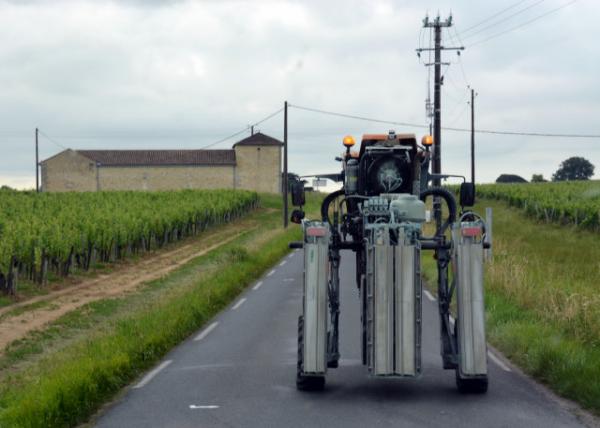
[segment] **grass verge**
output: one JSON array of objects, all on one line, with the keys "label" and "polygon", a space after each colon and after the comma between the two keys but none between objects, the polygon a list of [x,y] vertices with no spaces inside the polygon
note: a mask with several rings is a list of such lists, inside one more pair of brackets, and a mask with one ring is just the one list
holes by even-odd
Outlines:
[{"label": "grass verge", "polygon": [[[41,351],[42,355],[18,369],[5,368],[0,389],[0,427],[57,427],[74,426],[87,420],[97,409],[179,343],[200,327],[223,308],[251,282],[269,268],[288,251],[288,241],[301,238],[301,230],[296,226],[285,231],[277,226],[280,221],[280,210],[261,214],[262,226],[254,232],[186,265],[164,278],[148,284],[142,295],[96,302],[57,323],[67,323],[71,330],[82,328],[84,333],[63,347],[46,353],[28,343],[14,349],[4,357],[15,362],[19,353],[28,357]],[[94,317],[105,321],[96,326],[84,320],[91,310]],[[276,199],[265,197],[262,205],[272,208],[279,206]],[[201,276],[200,266],[213,266]],[[318,202],[318,195],[313,202],[313,208]]]},{"label": "grass verge", "polygon": [[[600,246],[595,235],[577,230],[573,227],[537,223],[501,202],[485,200],[476,206],[474,211],[483,212],[488,205],[494,209],[494,260],[486,265],[485,282],[488,340],[525,371],[548,386],[560,395],[573,400],[595,413],[600,415],[600,302],[597,289],[597,280],[600,276]],[[423,272],[428,279],[435,280],[435,265],[430,252],[423,252]]]}]

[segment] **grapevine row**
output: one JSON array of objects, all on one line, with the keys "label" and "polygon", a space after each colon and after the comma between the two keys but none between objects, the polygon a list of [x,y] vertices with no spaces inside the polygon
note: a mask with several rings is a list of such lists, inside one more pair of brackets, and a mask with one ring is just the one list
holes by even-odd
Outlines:
[{"label": "grapevine row", "polygon": [[562,224],[570,224],[583,228],[594,230],[600,230],[600,181],[570,181],[567,182],[508,184],[486,184],[477,186],[477,193],[479,197],[501,200],[524,211],[528,215],[536,219],[547,222],[554,222]]},{"label": "grapevine row", "polygon": [[47,193],[0,191],[0,289],[6,293],[14,293],[18,278],[25,277],[40,284],[46,283],[49,272],[66,277],[73,268],[87,270],[97,262],[111,262],[131,254],[143,252],[200,232],[213,225],[229,221],[244,214],[258,205],[258,196],[255,192],[228,190],[183,190],[172,192],[110,192],[88,193]]}]

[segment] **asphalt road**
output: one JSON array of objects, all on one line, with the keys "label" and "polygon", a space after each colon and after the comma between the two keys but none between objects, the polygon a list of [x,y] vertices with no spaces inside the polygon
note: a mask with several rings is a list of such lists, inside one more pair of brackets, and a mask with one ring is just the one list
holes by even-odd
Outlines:
[{"label": "asphalt road", "polygon": [[585,426],[561,402],[493,354],[489,359],[490,388],[486,395],[461,395],[455,389],[454,371],[445,371],[441,367],[436,303],[427,294],[423,300],[423,376],[414,380],[369,378],[360,360],[359,303],[354,282],[354,262],[351,252],[342,254],[342,280],[340,341],[341,357],[339,369],[329,369],[325,392],[297,392],[295,385],[297,342],[297,319],[301,309],[302,283],[302,251],[297,251],[286,258],[201,330],[168,354],[165,359],[136,383],[95,421],[99,427],[358,427],[385,426],[414,427],[574,427]]}]

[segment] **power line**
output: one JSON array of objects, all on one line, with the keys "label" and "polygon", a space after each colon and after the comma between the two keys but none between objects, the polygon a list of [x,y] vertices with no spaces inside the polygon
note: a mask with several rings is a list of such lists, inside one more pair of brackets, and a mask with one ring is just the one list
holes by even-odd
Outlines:
[{"label": "power line", "polygon": [[509,20],[518,15],[536,6],[545,1],[546,0],[538,0],[538,1],[500,20],[496,22],[482,28],[474,32],[463,37],[463,39],[468,39],[486,30],[494,27]]},{"label": "power line", "polygon": [[429,125],[411,123],[403,122],[399,122],[380,119],[370,118],[367,117],[349,114],[330,111],[315,108],[300,106],[292,104],[288,104],[289,107],[301,110],[322,114],[340,117],[357,120],[379,123],[395,125],[412,127],[421,128],[429,128]]},{"label": "power line", "polygon": [[249,132],[248,131],[249,127],[248,127],[243,128],[243,129],[225,137],[210,144],[200,147],[200,149],[204,149],[217,145],[237,136],[243,133]]},{"label": "power line", "polygon": [[459,121],[462,117],[466,111],[469,105],[470,104],[465,102],[463,108],[459,113],[459,114],[452,119],[449,123],[452,125]]},{"label": "power line", "polygon": [[[283,111],[283,108],[281,108],[262,119],[238,131],[200,148],[203,149],[217,145],[246,132],[252,127],[263,123],[272,118]],[[113,136],[67,136],[61,138],[74,139],[95,139],[118,138],[148,138],[155,137],[157,135],[149,136],[131,135],[117,136],[111,135]],[[39,134],[45,137],[46,139],[62,149],[67,150],[67,147],[45,133],[41,130],[39,130]],[[185,137],[193,138],[197,137],[193,135]],[[164,137],[156,137],[160,138]]]},{"label": "power line", "polygon": [[475,46],[483,43],[523,27],[532,23],[549,15],[569,6],[575,3],[578,0],[573,0],[570,2],[562,5],[549,11],[534,18],[514,27],[510,28],[506,30],[495,34],[489,37],[476,42],[471,44],[470,46]]},{"label": "power line", "polygon": [[68,148],[62,144],[50,137],[42,131],[38,129],[38,133],[43,136],[48,140],[57,146],[65,150],[68,150]]},{"label": "power line", "polygon": [[[316,108],[287,104],[292,108],[322,114],[340,117],[357,120],[394,125],[421,128],[429,128],[429,125],[386,120],[344,113],[335,112]],[[552,133],[532,132],[514,131],[492,130],[479,129],[474,132],[484,134],[507,135],[542,137],[571,138],[579,138],[600,139],[600,134],[585,134],[563,133]],[[472,129],[451,127],[443,127],[441,128],[448,131],[463,132],[471,132]]]},{"label": "power line", "polygon": [[509,10],[529,0],[521,0],[496,13],[469,27],[462,31],[463,34],[468,32],[473,29],[478,27],[483,24],[487,22]]},{"label": "power line", "polygon": [[[457,51],[458,61],[462,76],[466,86],[469,87],[470,85],[469,80],[467,77],[462,60],[462,55],[461,57],[460,51]],[[456,29],[457,28],[451,27],[454,30],[456,38],[461,46],[465,46],[459,34]],[[454,43],[456,43],[454,38],[453,38],[449,28],[447,28],[447,32],[450,38],[453,42]]]},{"label": "power line", "polygon": [[276,111],[270,114],[264,118],[254,123],[247,126],[239,131],[238,131],[219,140],[204,146],[199,149],[205,149],[217,145],[248,131],[252,127],[254,127],[270,119],[283,111],[283,108],[281,108]]}]

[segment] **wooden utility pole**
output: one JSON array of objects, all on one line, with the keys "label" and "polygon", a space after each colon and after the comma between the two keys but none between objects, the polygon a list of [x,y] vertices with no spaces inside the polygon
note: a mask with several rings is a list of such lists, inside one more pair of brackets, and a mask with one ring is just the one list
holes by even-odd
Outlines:
[{"label": "wooden utility pole", "polygon": [[286,228],[288,227],[288,103],[286,100],[284,103],[284,140],[283,167],[283,206],[283,227]]},{"label": "wooden utility pole", "polygon": [[37,127],[36,126],[35,133],[35,164],[36,186],[36,192],[40,192],[39,179],[39,138],[38,140],[39,131]]}]

